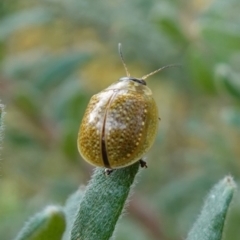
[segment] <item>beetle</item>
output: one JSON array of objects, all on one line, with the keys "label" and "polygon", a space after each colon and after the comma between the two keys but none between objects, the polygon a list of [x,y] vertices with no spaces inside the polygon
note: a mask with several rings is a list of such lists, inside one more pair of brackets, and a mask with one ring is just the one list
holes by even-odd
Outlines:
[{"label": "beetle", "polygon": [[146,163],[142,160],[143,155],[151,148],[155,139],[158,130],[159,120],[157,105],[152,95],[152,91],[146,85],[145,79],[154,74],[164,69],[176,65],[168,65],[158,69],[140,78],[131,77],[124,61],[120,42],[118,48],[119,54],[127,75],[126,77],[121,77],[119,80],[91,98],[84,115],[79,130],[77,142],[79,152],[83,159],[92,165],[109,169],[109,173],[114,169],[122,168],[139,161],[142,167],[147,167]]}]

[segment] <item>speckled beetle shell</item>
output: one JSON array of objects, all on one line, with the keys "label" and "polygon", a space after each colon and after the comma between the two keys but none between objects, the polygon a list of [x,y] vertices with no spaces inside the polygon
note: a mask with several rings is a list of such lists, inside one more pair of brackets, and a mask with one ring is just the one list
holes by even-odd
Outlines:
[{"label": "speckled beetle shell", "polygon": [[121,44],[119,44],[119,53],[123,64],[126,71],[127,77],[120,78],[118,81],[99,93],[93,96],[90,101],[83,118],[78,135],[78,148],[80,153],[85,160],[94,166],[105,167],[109,169],[115,169],[125,167],[134,163],[140,160],[141,165],[146,167],[146,163],[140,159],[150,149],[154,142],[158,127],[159,118],[156,104],[152,96],[152,92],[146,85],[145,79],[150,76],[164,69],[179,65],[168,65],[158,69],[140,78],[134,78],[130,76],[123,58],[121,50]]},{"label": "speckled beetle shell", "polygon": [[129,77],[123,77],[106,89],[92,97],[87,108],[80,127],[78,138],[78,149],[83,158],[92,165],[114,169],[125,167],[134,163],[139,160],[149,150],[153,143],[156,135],[159,121],[158,116],[158,112],[156,104],[152,96],[151,90],[145,85],[145,81]]}]

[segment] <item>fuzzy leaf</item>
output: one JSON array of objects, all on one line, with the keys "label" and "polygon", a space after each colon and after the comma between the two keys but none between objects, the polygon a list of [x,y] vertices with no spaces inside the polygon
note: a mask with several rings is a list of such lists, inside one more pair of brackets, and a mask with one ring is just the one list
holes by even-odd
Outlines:
[{"label": "fuzzy leaf", "polygon": [[225,221],[228,208],[232,199],[235,187],[235,184],[232,177],[228,176],[218,183],[213,188],[208,195],[201,213],[188,235],[187,240],[221,240],[222,238],[223,229]]},{"label": "fuzzy leaf", "polygon": [[103,168],[96,168],[93,176],[86,189],[85,194],[80,204],[79,210],[76,217],[72,231],[71,236],[71,240],[94,240],[98,239],[105,240],[109,239],[112,235],[116,224],[119,217],[121,213],[130,190],[132,184],[139,167],[139,163],[135,164],[125,168],[116,170],[112,172],[109,176],[105,176]]},{"label": "fuzzy leaf", "polygon": [[62,208],[55,206],[47,206],[43,211],[38,213],[28,222],[26,224],[22,230],[21,230],[16,239],[17,240],[61,240],[63,233],[65,229],[65,217]]},{"label": "fuzzy leaf", "polygon": [[65,204],[64,210],[66,218],[66,229],[63,236],[63,240],[69,240],[70,238],[71,230],[73,226],[77,213],[79,210],[79,206],[85,192],[83,187],[81,187],[67,199],[66,206]]}]

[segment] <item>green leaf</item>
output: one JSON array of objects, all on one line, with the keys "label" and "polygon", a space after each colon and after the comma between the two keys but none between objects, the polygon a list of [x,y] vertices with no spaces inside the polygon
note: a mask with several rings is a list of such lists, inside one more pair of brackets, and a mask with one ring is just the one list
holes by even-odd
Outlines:
[{"label": "green leaf", "polygon": [[96,168],[93,176],[86,189],[85,195],[80,203],[79,211],[75,220],[71,235],[71,240],[94,240],[98,239],[105,240],[109,239],[112,235],[116,224],[118,219],[121,214],[132,184],[139,167],[139,163],[138,162],[133,165],[122,169],[115,170],[108,176],[104,175],[104,170],[101,168]]},{"label": "green leaf", "polygon": [[74,221],[79,210],[80,203],[84,195],[85,191],[84,187],[81,187],[67,199],[66,206],[65,204],[64,210],[66,218],[66,229],[63,236],[63,240],[69,240],[70,238],[71,232],[74,222]]},{"label": "green leaf", "polygon": [[47,206],[43,211],[36,214],[30,221],[26,223],[25,227],[21,230],[16,239],[17,240],[61,240],[63,233],[65,229],[65,216],[62,208],[57,206]]},{"label": "green leaf", "polygon": [[224,179],[214,186],[207,197],[201,213],[188,235],[187,240],[221,240],[222,238],[223,229],[225,221],[228,208],[232,199],[235,187],[236,187],[232,177],[229,176],[224,178]]}]

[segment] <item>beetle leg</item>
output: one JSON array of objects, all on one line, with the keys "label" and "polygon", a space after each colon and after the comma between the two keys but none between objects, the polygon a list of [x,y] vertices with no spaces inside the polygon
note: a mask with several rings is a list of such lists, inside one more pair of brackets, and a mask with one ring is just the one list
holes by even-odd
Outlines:
[{"label": "beetle leg", "polygon": [[104,173],[106,176],[109,176],[114,170],[115,169],[105,168]]},{"label": "beetle leg", "polygon": [[140,159],[139,162],[141,167],[143,168],[147,168],[147,164],[144,160]]}]

